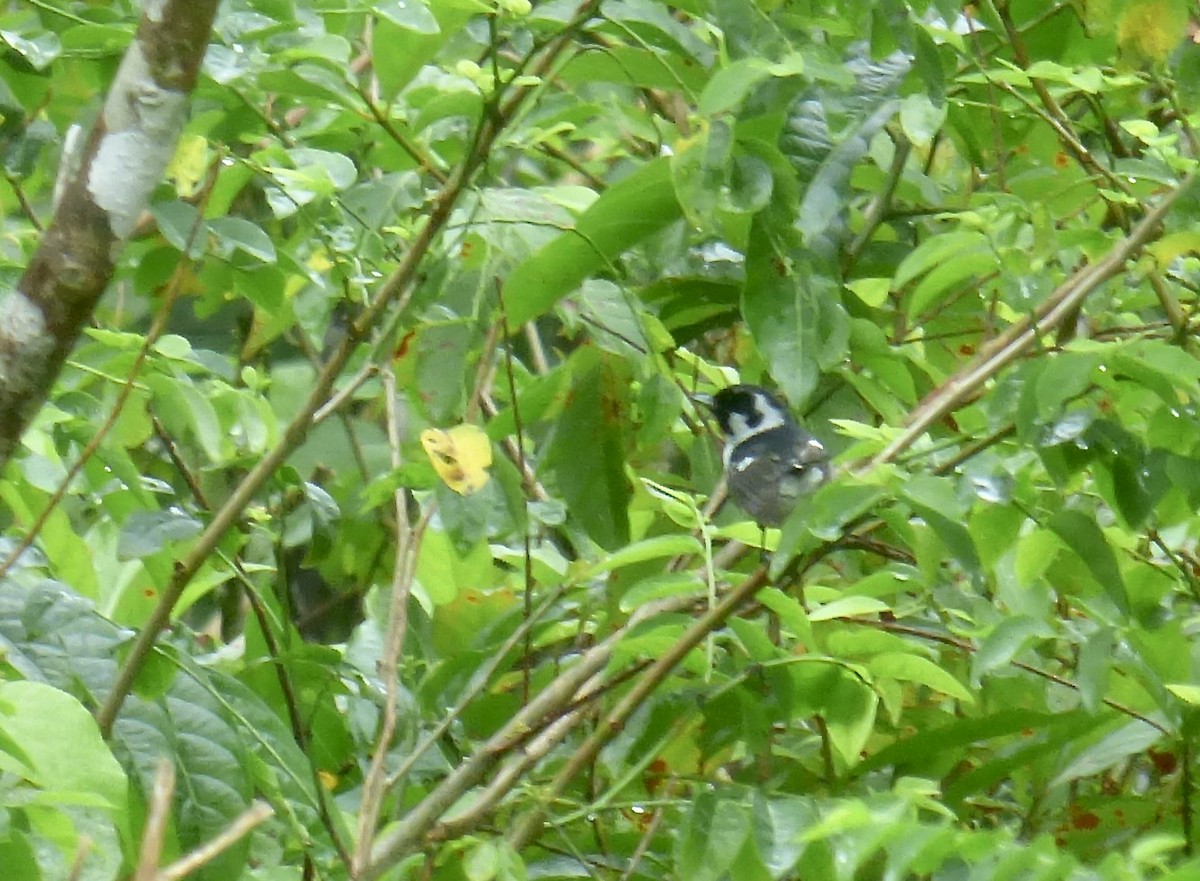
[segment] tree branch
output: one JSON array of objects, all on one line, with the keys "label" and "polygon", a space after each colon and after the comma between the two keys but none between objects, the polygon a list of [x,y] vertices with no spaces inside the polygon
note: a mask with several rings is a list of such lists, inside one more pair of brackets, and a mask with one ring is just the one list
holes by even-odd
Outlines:
[{"label": "tree branch", "polygon": [[956,405],[1026,351],[1039,337],[1056,327],[1098,287],[1124,270],[1125,263],[1158,234],[1159,226],[1174,204],[1197,181],[1194,173],[1171,191],[1120,241],[1099,261],[1084,266],[1058,287],[1052,295],[1036,309],[1031,317],[1018,321],[984,347],[974,359],[926,397],[909,416],[905,431],[866,464],[868,469],[891,461],[915,442],[928,428],[954,409]]},{"label": "tree branch", "polygon": [[149,6],[141,19],[135,40],[126,51],[102,110],[87,139],[75,168],[68,174],[53,219],[17,287],[0,296],[0,467],[11,457],[24,430],[43,401],[113,275],[123,241],[130,235],[172,155],[187,114],[188,96],[196,84],[219,0],[167,0]]}]

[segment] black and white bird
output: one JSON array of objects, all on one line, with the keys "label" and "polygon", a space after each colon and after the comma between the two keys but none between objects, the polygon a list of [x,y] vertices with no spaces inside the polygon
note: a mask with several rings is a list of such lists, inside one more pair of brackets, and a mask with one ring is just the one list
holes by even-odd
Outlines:
[{"label": "black and white bird", "polygon": [[813,492],[832,476],[833,470],[824,446],[798,424],[781,399],[759,386],[739,384],[721,390],[707,400],[699,398],[712,411],[726,442],[723,455],[728,491],[733,500],[762,527],[782,525],[800,498]]}]

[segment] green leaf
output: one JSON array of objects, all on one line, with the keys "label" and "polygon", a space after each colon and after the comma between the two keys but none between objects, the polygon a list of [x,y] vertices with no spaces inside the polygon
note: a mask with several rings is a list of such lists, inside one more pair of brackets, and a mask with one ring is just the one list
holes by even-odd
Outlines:
[{"label": "green leaf", "polygon": [[208,222],[208,229],[215,238],[217,243],[216,254],[227,259],[232,256],[234,251],[240,251],[263,263],[273,263],[277,260],[274,243],[261,227],[245,219],[233,217],[215,218]]},{"label": "green leaf", "polygon": [[[205,678],[197,678],[199,671],[176,676],[169,693],[153,703],[129,699],[117,728],[120,741],[131,754],[141,779],[151,780],[157,762],[165,756],[176,764],[176,800],[174,814],[180,845],[189,849],[209,840],[248,807],[253,791],[238,727],[221,700],[214,696]],[[241,842],[209,864],[196,876],[206,881],[220,881],[244,863],[248,842]]]},{"label": "green leaf", "polygon": [[[376,20],[372,35],[373,68],[380,78],[385,98],[390,99],[400,92],[435,55],[447,40],[459,33],[473,15],[491,10],[484,4],[470,0],[440,0],[430,8],[416,0],[405,0],[403,26],[387,16]],[[428,27],[428,22],[415,7],[418,3],[424,11],[432,13],[438,27],[435,32],[421,32],[412,25]],[[385,6],[396,15],[397,9]]]},{"label": "green leaf", "polygon": [[44,877],[38,866],[34,851],[25,834],[19,830],[10,828],[6,833],[7,840],[0,841],[0,865],[4,865],[7,881],[43,881]]},{"label": "green leaf", "polygon": [[881,601],[872,597],[862,596],[847,596],[814,607],[808,614],[808,621],[813,622],[832,620],[837,618],[877,614],[889,611],[889,607]]},{"label": "green leaf", "polygon": [[995,256],[988,244],[959,249],[930,270],[918,283],[907,300],[907,313],[909,320],[915,322],[927,312],[939,306],[967,280],[979,277],[994,269],[996,263]]},{"label": "green leaf", "polygon": [[701,114],[707,117],[712,117],[729,110],[736,108],[757,85],[770,77],[770,65],[762,58],[746,58],[738,60],[716,72],[711,78],[701,94],[698,106]]},{"label": "green leaf", "polygon": [[217,462],[223,459],[222,447],[228,438],[210,399],[199,392],[190,378],[156,374],[146,376],[144,381],[153,391],[152,411],[166,426],[171,433],[178,437],[189,435],[198,442],[210,461]]},{"label": "green leaf", "polygon": [[878,700],[878,695],[858,678],[843,671],[834,679],[833,686],[824,697],[825,719],[832,743],[839,756],[849,767],[857,763],[874,727]]},{"label": "green leaf", "polygon": [[372,7],[376,14],[404,29],[419,34],[438,34],[441,30],[438,20],[422,0],[384,0],[384,2],[376,2]]},{"label": "green leaf", "polygon": [[944,124],[946,116],[946,108],[944,104],[935,104],[924,94],[908,95],[901,103],[900,112],[900,123],[907,137],[918,147],[927,148]]},{"label": "green leaf", "polygon": [[677,852],[677,865],[680,876],[696,881],[716,881],[726,873],[750,832],[751,822],[749,806],[739,801],[710,793],[703,793],[696,800],[688,816]]},{"label": "green leaf", "polygon": [[152,205],[151,210],[159,230],[170,245],[194,259],[201,257],[206,251],[207,221],[203,220],[195,207],[183,201],[170,201]]},{"label": "green leaf", "polygon": [[901,489],[901,494],[916,514],[926,521],[949,551],[968,573],[976,575],[980,572],[979,557],[969,531],[960,518],[962,506],[955,496],[949,480],[927,476],[916,476],[905,482]]},{"label": "green leaf", "polygon": [[434,605],[443,605],[452,601],[468,588],[476,588],[490,583],[493,575],[491,555],[485,542],[478,540],[460,552],[446,531],[430,529],[424,536],[417,564],[417,579],[421,593]]},{"label": "green leaf", "polygon": [[1044,622],[1026,615],[1004,617],[980,643],[972,658],[971,679],[978,684],[988,674],[1008,664],[1021,652],[1035,640],[1052,638],[1055,632]]},{"label": "green leaf", "polygon": [[628,508],[632,490],[625,472],[625,431],[628,424],[629,400],[628,364],[621,359],[589,349],[580,352],[575,360],[571,394],[557,424],[555,434],[545,457],[570,512],[602,548],[613,550],[628,544],[630,530]]},{"label": "green leaf", "polygon": [[[901,262],[894,273],[892,282],[894,289],[899,289],[934,268],[945,264],[959,255],[975,253],[990,246],[988,240],[983,232],[976,230],[963,230],[938,235],[923,241]],[[910,315],[915,310],[909,308]]]},{"label": "green leaf", "polygon": [[1088,744],[1063,767],[1050,783],[1051,787],[1062,785],[1078,779],[1096,776],[1136,755],[1140,754],[1163,739],[1166,735],[1154,727],[1138,719],[1126,723],[1093,744]]},{"label": "green leaf", "polygon": [[1046,366],[1037,379],[1037,403],[1040,420],[1047,424],[1060,416],[1065,403],[1083,393],[1091,385],[1094,372],[1102,360],[1098,354],[1070,352],[1063,352],[1052,358],[1048,358]]},{"label": "green leaf", "polygon": [[1117,639],[1112,628],[1103,628],[1088,636],[1080,652],[1077,667],[1076,682],[1079,687],[1084,707],[1090,712],[1095,713],[1101,710],[1111,676]]},{"label": "green leaf", "polygon": [[1056,514],[1049,522],[1049,526],[1082,561],[1107,595],[1121,612],[1128,612],[1129,606],[1126,588],[1114,552],[1094,519],[1080,511],[1068,509]]},{"label": "green leaf", "polygon": [[927,729],[919,729],[896,741],[863,761],[852,773],[857,777],[882,768],[893,767],[903,773],[923,775],[933,773],[930,769],[956,753],[956,748],[981,744],[1029,731],[1039,731],[1058,722],[1053,714],[1037,712],[1019,708],[1007,708],[981,717],[963,717],[951,720]]},{"label": "green leaf", "polygon": [[[893,71],[885,71],[881,68],[876,77],[871,77],[871,88],[880,90],[857,104],[856,123],[841,134],[840,140],[824,152],[810,177],[795,218],[795,226],[806,246],[817,247],[820,239],[826,234],[834,220],[846,210],[851,194],[850,184],[852,172],[868,151],[870,140],[896,115],[898,102],[888,97]],[[792,121],[793,129],[805,123],[795,116]],[[861,115],[863,106],[874,110],[866,115]]]},{"label": "green leaf", "polygon": [[891,280],[886,278],[865,278],[846,282],[846,287],[868,306],[879,308],[887,301],[891,286]]},{"label": "green leaf", "polygon": [[754,222],[747,261],[747,276],[742,298],[742,313],[757,345],[767,359],[771,372],[793,406],[803,407],[819,382],[821,371],[842,363],[849,342],[849,319],[839,297],[839,283],[817,266],[800,262],[790,265],[787,257],[776,246],[761,217]]},{"label": "green leaf", "polygon": [[177,510],[150,511],[142,510],[133,512],[123,524],[118,549],[118,558],[123,559],[141,558],[162,550],[172,543],[197,536],[203,527],[202,523],[189,515]]},{"label": "green leaf", "polygon": [[693,142],[672,157],[671,167],[677,198],[690,224],[697,229],[722,236],[742,248],[748,227],[748,217],[766,207],[772,196],[774,182],[772,169],[767,161],[740,148],[734,141],[734,129],[730,122],[720,119],[711,122]]},{"label": "green leaf", "polygon": [[785,794],[772,797],[765,796],[762,790],[757,790],[754,797],[753,831],[755,843],[764,863],[774,879],[786,877],[798,861],[806,846],[802,839],[803,830],[814,825],[818,817],[813,805],[808,799]]},{"label": "green leaf", "polygon": [[624,612],[631,612],[650,602],[669,597],[694,595],[699,596],[707,595],[707,586],[688,571],[654,576],[638,581],[621,595],[619,607]]},{"label": "green leaf", "polygon": [[62,44],[57,34],[51,31],[43,31],[27,38],[9,30],[0,30],[0,40],[21,57],[35,70],[44,70],[57,59],[62,50]]},{"label": "green leaf", "polygon": [[1200,707],[1200,686],[1184,683],[1165,683],[1164,687],[1179,699],[1192,706]]},{"label": "green leaf", "polygon": [[26,681],[0,681],[0,736],[20,750],[23,775],[53,798],[104,806],[115,811],[125,808],[127,782],[125,773],[103,740],[92,716],[75,698],[45,683]]},{"label": "green leaf", "polygon": [[462,867],[468,881],[490,881],[495,878],[499,869],[499,855],[497,846],[493,843],[488,841],[482,841],[470,848],[462,862]]},{"label": "green leaf", "polygon": [[185,338],[176,334],[165,334],[154,343],[153,350],[165,357],[175,360],[184,360],[192,353],[192,347],[189,341]]},{"label": "green leaf", "polygon": [[703,549],[699,541],[692,536],[675,534],[657,536],[628,544],[605,556],[590,566],[577,577],[587,579],[603,573],[650,560],[689,554],[701,553]]},{"label": "green leaf", "polygon": [[[1021,738],[1007,748],[990,752],[987,760],[953,780],[945,789],[944,802],[953,807],[975,794],[989,791],[1001,781],[1009,779],[1020,769],[1036,767],[1042,761],[1060,762],[1063,749],[1073,742],[1095,734],[1102,724],[1098,718],[1082,711],[1060,712],[1052,716],[1043,716],[1040,721],[1030,715],[1028,724],[1019,731]],[[927,741],[927,749],[938,749]]]},{"label": "green leaf", "polygon": [[925,657],[909,653],[890,652],[877,655],[869,661],[868,668],[876,677],[885,677],[917,683],[972,705],[975,701],[975,696],[953,676]]},{"label": "green leaf", "polygon": [[509,276],[504,286],[509,326],[517,327],[547,311],[564,296],[575,290],[591,273],[610,267],[619,255],[681,217],[671,178],[669,160],[663,158],[648,162],[628,177],[608,188],[579,218],[575,229],[561,234],[523,263]]},{"label": "green leaf", "polygon": [[782,624],[793,634],[803,642],[808,643],[812,641],[812,630],[807,613],[802,605],[792,597],[775,588],[765,588],[756,595],[756,599],[778,616]]},{"label": "green leaf", "polygon": [[672,89],[682,86],[689,91],[698,91],[705,86],[705,71],[686,57],[658,52],[643,48],[618,45],[610,45],[603,48],[575,54],[565,65],[560,74],[561,81],[573,85],[598,82],[611,82],[645,88]]},{"label": "green leaf", "polygon": [[[822,487],[809,499],[805,501],[803,522],[805,527],[820,539],[828,541],[838,538],[847,524],[874,508],[885,496],[885,491],[876,486],[854,483],[847,479],[834,482]],[[790,523],[784,526],[784,541],[788,538]]]}]

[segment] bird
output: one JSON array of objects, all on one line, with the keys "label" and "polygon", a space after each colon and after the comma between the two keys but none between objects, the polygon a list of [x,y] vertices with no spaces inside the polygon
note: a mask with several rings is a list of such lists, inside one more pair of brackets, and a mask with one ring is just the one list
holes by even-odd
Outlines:
[{"label": "bird", "polygon": [[723,459],[728,492],[737,505],[758,523],[761,528],[780,526],[794,509],[800,498],[813,492],[832,477],[833,471],[826,448],[796,421],[781,398],[758,385],[736,384],[720,390],[711,396],[696,396],[712,412],[725,439]]}]

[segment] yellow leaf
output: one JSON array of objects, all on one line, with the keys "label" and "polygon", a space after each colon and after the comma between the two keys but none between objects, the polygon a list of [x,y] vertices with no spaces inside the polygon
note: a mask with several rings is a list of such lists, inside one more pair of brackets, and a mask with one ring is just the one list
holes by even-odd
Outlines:
[{"label": "yellow leaf", "polygon": [[166,177],[175,183],[177,194],[182,198],[189,198],[195,195],[206,173],[209,159],[207,140],[201,135],[185,135],[180,138],[175,152],[166,170]]},{"label": "yellow leaf", "polygon": [[492,454],[490,442],[484,431],[476,425],[462,424],[448,430],[426,429],[420,434],[420,441],[435,470],[441,478],[452,490],[463,495],[475,492],[485,486],[489,479],[488,469],[492,463]]}]

